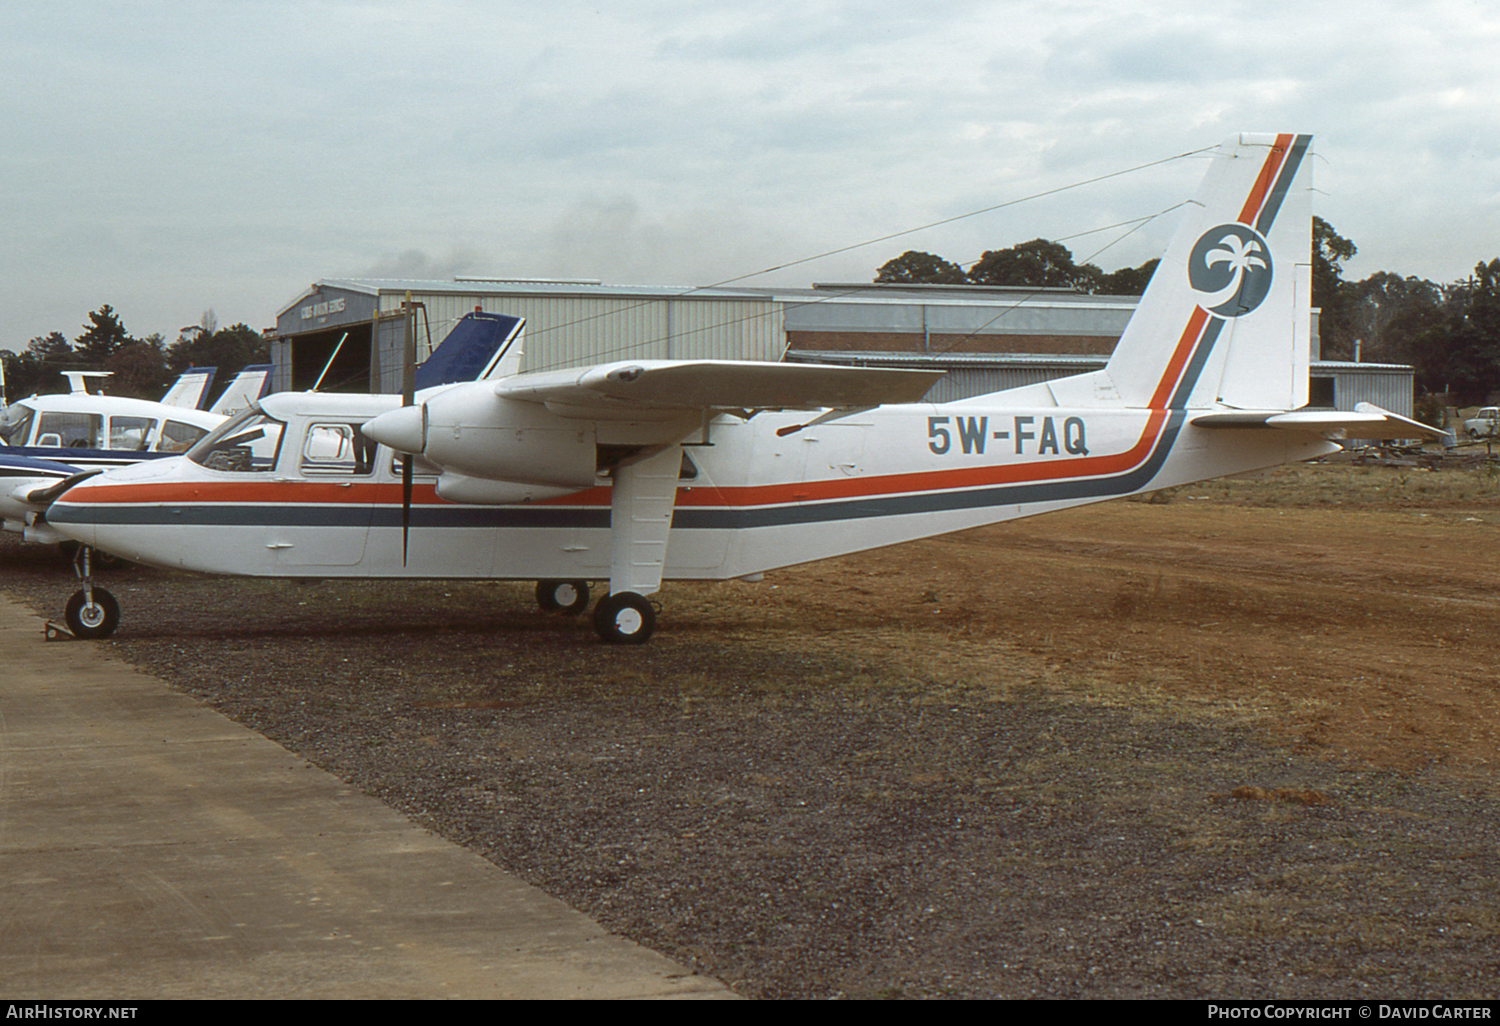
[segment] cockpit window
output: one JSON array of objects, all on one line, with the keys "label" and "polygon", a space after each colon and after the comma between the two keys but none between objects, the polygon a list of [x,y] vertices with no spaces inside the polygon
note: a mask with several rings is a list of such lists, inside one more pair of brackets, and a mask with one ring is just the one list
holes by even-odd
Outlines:
[{"label": "cockpit window", "polygon": [[190,449],[186,456],[208,469],[238,473],[269,472],[275,467],[285,424],[268,416],[255,407],[251,407],[217,428]]},{"label": "cockpit window", "polygon": [[204,428],[176,421],[168,420],[163,427],[157,445],[158,452],[184,452],[208,433]]},{"label": "cockpit window", "polygon": [[35,411],[30,407],[17,403],[6,408],[0,416],[0,437],[6,445],[23,446],[27,443]]}]

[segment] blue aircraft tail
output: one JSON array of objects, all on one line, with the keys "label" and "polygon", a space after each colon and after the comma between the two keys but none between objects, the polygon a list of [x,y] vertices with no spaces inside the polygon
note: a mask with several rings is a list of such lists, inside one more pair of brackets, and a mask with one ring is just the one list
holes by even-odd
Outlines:
[{"label": "blue aircraft tail", "polygon": [[505,376],[518,372],[521,353],[521,336],[525,322],[523,318],[475,311],[463,316],[428,358],[417,367],[415,373],[415,387],[418,391],[434,386],[479,380],[493,376]]}]

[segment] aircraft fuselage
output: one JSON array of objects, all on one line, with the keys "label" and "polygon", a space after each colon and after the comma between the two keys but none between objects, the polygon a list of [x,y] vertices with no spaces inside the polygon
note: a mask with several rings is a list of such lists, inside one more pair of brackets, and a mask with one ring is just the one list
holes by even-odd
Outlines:
[{"label": "aircraft fuselage", "polygon": [[[1077,505],[1316,456],[1332,448],[1328,442],[1282,432],[1216,432],[1190,426],[1181,410],[1019,408],[1000,401],[1002,394],[968,402],[881,407],[778,436],[778,430],[808,422],[809,413],[766,413],[746,421],[724,415],[685,445],[663,575],[664,579],[725,579]],[[397,400],[370,396],[320,414],[316,397],[308,396],[303,411],[286,417],[273,465],[218,469],[181,457],[123,470],[71,490],[49,512],[54,526],[90,545],[138,562],[202,572],[256,576],[528,579],[609,577],[611,485],[608,475],[580,490],[517,486],[532,499],[501,504],[450,502],[438,495],[435,475],[415,478],[406,561],[402,557],[402,491],[399,458],[382,446],[357,461],[308,458],[334,424],[352,428]]]}]

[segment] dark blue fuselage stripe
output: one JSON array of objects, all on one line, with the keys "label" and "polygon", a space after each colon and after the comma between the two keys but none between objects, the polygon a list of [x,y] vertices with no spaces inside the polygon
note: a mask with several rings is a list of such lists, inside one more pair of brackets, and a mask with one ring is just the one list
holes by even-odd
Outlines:
[{"label": "dark blue fuselage stripe", "polygon": [[[315,504],[241,505],[233,504],[75,505],[60,501],[50,509],[48,520],[54,524],[141,525],[196,527],[272,526],[283,527],[401,527],[401,507],[322,503]],[[573,507],[486,507],[417,505],[411,509],[411,527],[454,528],[533,527],[580,527],[609,526],[609,508]]]},{"label": "dark blue fuselage stripe", "polygon": [[1131,493],[1145,486],[1161,468],[1179,433],[1185,414],[1173,411],[1151,455],[1136,469],[1108,478],[1079,478],[940,493],[923,493],[826,503],[809,503],[794,506],[714,509],[694,508],[678,509],[673,520],[673,529],[751,528],[957,511],[1007,505],[1111,498]]},{"label": "dark blue fuselage stripe", "polygon": [[1225,322],[1223,318],[1210,314],[1208,319],[1179,382],[1168,402],[1168,409],[1176,411],[1185,410],[1189,398],[1216,343]]},{"label": "dark blue fuselage stripe", "polygon": [[38,459],[75,466],[82,464],[105,464],[111,466],[122,466],[150,460],[170,458],[182,453],[124,450],[47,447],[29,446],[0,448],[0,453]]}]

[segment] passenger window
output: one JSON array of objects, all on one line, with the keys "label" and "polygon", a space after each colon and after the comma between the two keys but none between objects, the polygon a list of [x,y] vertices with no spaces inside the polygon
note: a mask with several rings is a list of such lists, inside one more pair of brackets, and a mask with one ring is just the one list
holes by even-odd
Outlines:
[{"label": "passenger window", "polygon": [[317,475],[368,475],[372,469],[370,454],[374,446],[362,437],[352,424],[312,424],[308,428],[303,447],[301,467],[303,473]]},{"label": "passenger window", "polygon": [[96,414],[68,413],[44,413],[39,419],[39,445],[56,444],[66,448],[100,449],[102,417]]},{"label": "passenger window", "polygon": [[108,449],[138,451],[146,448],[149,435],[156,423],[154,419],[139,417],[115,416],[110,418],[109,439]]}]

